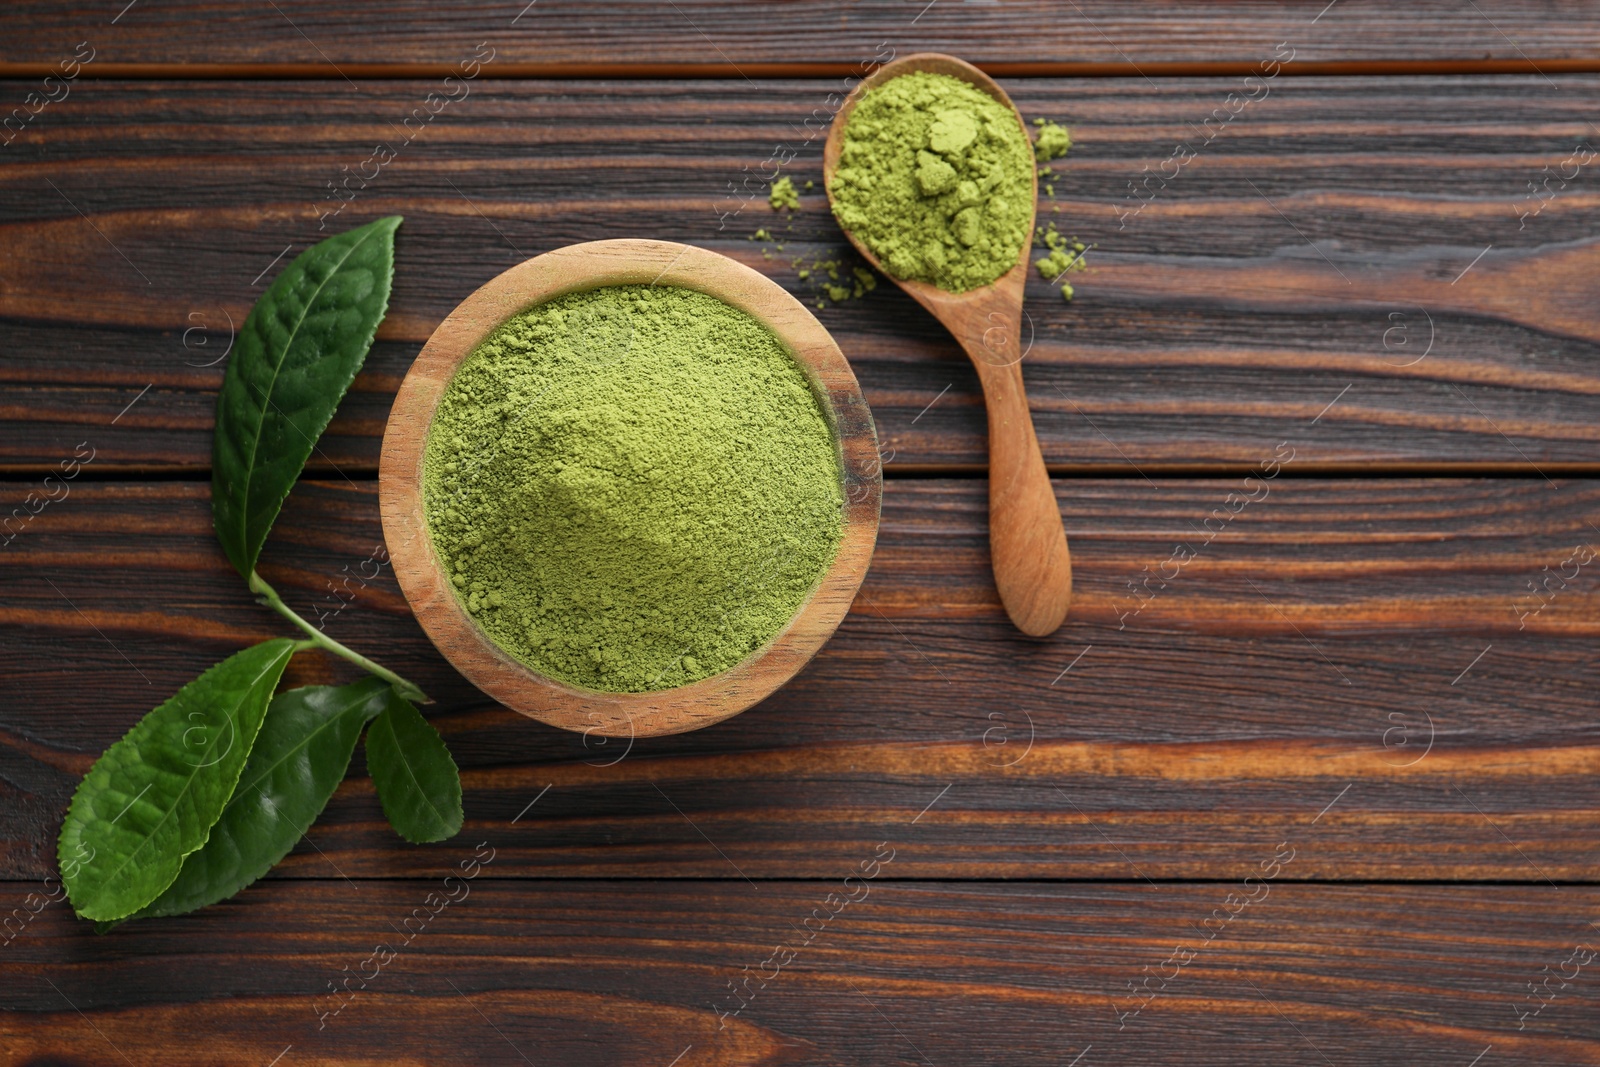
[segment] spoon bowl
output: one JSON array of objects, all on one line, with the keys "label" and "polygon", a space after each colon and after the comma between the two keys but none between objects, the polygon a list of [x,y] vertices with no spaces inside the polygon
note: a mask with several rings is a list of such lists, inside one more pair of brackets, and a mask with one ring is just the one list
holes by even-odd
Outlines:
[{"label": "spoon bowl", "polygon": [[[1020,367],[1023,352],[1020,342],[1023,297],[1032,242],[1025,237],[1016,263],[994,282],[957,294],[922,281],[897,279],[857,234],[844,232],[861,256],[942,322],[972,360],[984,393],[989,433],[990,539],[993,570],[1000,597],[1013,623],[1025,633],[1043,637],[1063,623],[1071,600],[1071,563],[1061,515],[1035,435]],[[848,119],[866,92],[912,71],[942,74],[967,82],[1011,109],[1025,143],[1030,140],[1021,116],[1005,91],[974,65],[940,53],[921,53],[900,58],[877,69],[853,89],[834,118],[824,147],[824,184],[831,202]],[[1037,170],[1030,165],[1030,205],[1037,201]],[[1031,238],[1035,216],[1030,212],[1027,235]]]}]

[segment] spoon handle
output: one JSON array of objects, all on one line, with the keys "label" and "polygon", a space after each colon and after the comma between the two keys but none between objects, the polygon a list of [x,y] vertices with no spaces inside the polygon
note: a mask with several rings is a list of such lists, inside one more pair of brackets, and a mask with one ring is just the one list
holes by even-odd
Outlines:
[{"label": "spoon handle", "polygon": [[[1019,362],[996,363],[993,350],[980,345],[967,347],[984,391],[989,430],[989,528],[993,571],[1001,599],[1015,626],[1031,636],[1051,634],[1063,621],[1070,605],[1072,580],[1070,556],[1060,512],[1038,444],[1027,401]],[[1007,351],[1019,351],[1014,343]]]}]

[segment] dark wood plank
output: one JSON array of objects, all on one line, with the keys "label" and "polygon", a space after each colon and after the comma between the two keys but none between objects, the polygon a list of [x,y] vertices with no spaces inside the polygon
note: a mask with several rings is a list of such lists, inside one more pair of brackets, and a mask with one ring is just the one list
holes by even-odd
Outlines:
[{"label": "dark wood plank", "polygon": [[[1279,865],[1279,881],[1182,885],[917,884],[895,881],[904,847],[923,827],[899,826],[884,845],[876,879],[850,882],[527,883],[496,879],[520,862],[483,839],[492,862],[471,883],[441,881],[475,853],[470,843],[442,851],[427,881],[270,883],[198,915],[132,925],[98,938],[57,904],[41,912],[7,947],[7,979],[0,997],[0,1040],[15,1063],[27,1063],[300,1064],[821,1064],[1170,1063],[1177,1048],[1184,1064],[1301,1063],[1443,1067],[1498,1063],[1593,1064],[1600,1055],[1600,992],[1593,975],[1597,889],[1284,884],[1299,856]],[[1284,837],[1258,833],[1253,852],[1267,862],[1298,849],[1317,829],[1301,825]],[[1527,986],[1550,975],[1553,997],[1535,1017]],[[1226,923],[1224,901],[1256,898]],[[32,885],[8,883],[0,887],[20,903]],[[350,999],[329,996],[347,980]]]},{"label": "dark wood plank", "polygon": [[[1071,121],[1078,141],[1046,218],[1097,246],[1070,306],[1035,276],[1028,305],[1034,342],[1025,366],[1043,449],[1056,470],[1249,469],[1289,441],[1300,469],[1365,464],[1600,470],[1600,356],[1586,309],[1596,245],[1572,242],[1600,225],[1600,201],[1578,180],[1520,230],[1518,201],[1544,166],[1559,167],[1583,136],[1598,78],[1564,79],[1561,92],[1533,79],[1281,79],[1121,230],[1129,182],[1160,163],[1237,85],[1231,81],[1016,80],[1009,85],[1026,113]],[[361,166],[436,83],[84,83],[43,113],[0,156],[0,315],[8,340],[0,371],[0,465],[38,471],[92,438],[100,470],[202,469],[209,460],[211,410],[230,331],[260,293],[276,257],[315,241],[331,182]],[[789,231],[759,197],[741,210],[730,184],[758,171],[777,141],[796,146],[795,178],[818,177],[820,139],[805,144],[804,119],[828,93],[819,83],[479,83],[405,147],[326,232],[388,212],[404,212],[395,295],[379,344],[313,462],[326,474],[372,472],[389,399],[422,340],[461,297],[517,259],[572,242],[624,234],[690,241],[733,255],[807,295],[787,257],[841,255],[845,243],[818,194],[806,195]],[[976,470],[984,463],[984,418],[974,375],[940,327],[890,286],[821,313],[861,377],[893,465]],[[769,260],[747,235],[774,226],[786,245]],[[1527,306],[1506,302],[1512,277],[1526,277]]]},{"label": "dark wood plank", "polygon": [[[1575,545],[1600,553],[1600,482],[1276,480],[1224,523],[1240,481],[1073,481],[1056,486],[1074,550],[1077,597],[1069,624],[1049,640],[1024,639],[1007,623],[988,574],[983,481],[890,480],[875,564],[845,625],[807,670],[763,705],[711,730],[629,743],[559,732],[501,710],[459,679],[420,633],[388,571],[362,585],[381,540],[372,484],[308,483],[297,488],[264,556],[263,573],[309,618],[322,610],[328,632],[418,681],[440,702],[429,710],[465,770],[469,830],[512,820],[551,785],[528,815],[496,838],[522,872],[544,876],[727,876],[733,864],[751,877],[838,876],[867,844],[940,798],[897,863],[902,877],[1240,877],[1252,866],[1260,834],[1281,833],[1333,802],[1294,877],[1589,879],[1600,856],[1600,733],[1594,719],[1600,603],[1594,563],[1573,557]],[[214,543],[204,483],[95,484],[79,479],[0,552],[0,644],[13,694],[0,711],[0,862],[10,875],[48,871],[61,811],[89,762],[148,708],[239,645],[284,632],[278,617],[253,604]],[[360,766],[281,873],[397,875],[427,871],[437,850],[404,847],[388,830]],[[354,676],[338,661],[305,654],[289,670],[295,685]],[[3,514],[31,487],[10,483],[0,499]],[[1527,590],[1549,579],[1543,602]]]},{"label": "dark wood plank", "polygon": [[1393,6],[1373,0],[1346,0],[1329,10],[1326,0],[1133,3],[1087,0],[1065,7],[1036,0],[989,5],[872,0],[845,5],[804,2],[772,5],[754,17],[747,6],[725,0],[587,5],[561,0],[462,8],[405,0],[386,5],[382,20],[354,8],[292,0],[250,9],[228,5],[135,3],[119,15],[120,5],[20,0],[8,9],[8,33],[0,57],[11,63],[51,63],[88,38],[102,63],[249,65],[297,64],[322,69],[413,63],[454,64],[486,40],[495,48],[497,65],[537,69],[638,66],[657,71],[679,68],[758,72],[771,67],[847,68],[872,58],[886,42],[902,54],[928,50],[957,53],[974,62],[999,65],[1048,64],[1134,75],[1172,64],[1256,64],[1281,41],[1291,41],[1308,62],[1544,62],[1556,70],[1561,59],[1592,60],[1600,48],[1600,18],[1578,0],[1486,0],[1464,5],[1435,0]]}]

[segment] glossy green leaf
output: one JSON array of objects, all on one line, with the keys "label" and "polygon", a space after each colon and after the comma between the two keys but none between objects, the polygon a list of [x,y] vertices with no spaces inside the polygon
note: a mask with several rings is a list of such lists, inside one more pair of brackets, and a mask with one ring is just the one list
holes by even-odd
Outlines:
[{"label": "glossy green leaf", "polygon": [[[176,878],[186,856],[202,846],[230,798],[255,741],[271,695],[295,647],[295,641],[280,638],[248,648],[212,667],[146,716],[96,761],[74,794],[57,843],[64,884],[77,914],[87,918],[107,922],[126,917],[157,898]],[[73,857],[93,857],[78,863]]]},{"label": "glossy green leaf", "polygon": [[425,720],[415,706],[389,690],[385,708],[369,728],[366,741],[367,764],[387,818],[401,836],[415,844],[443,840],[459,832],[463,822],[461,785],[457,768],[437,730]]},{"label": "glossy green leaf", "polygon": [[182,914],[230,897],[270,870],[309,829],[346,773],[363,725],[387,705],[380,695],[391,687],[381,679],[368,677],[344,687],[315,686],[288,690],[273,698],[239,783],[204,846],[186,858],[178,877],[158,898],[133,918]]},{"label": "glossy green leaf", "polygon": [[393,270],[393,240],[401,218],[393,215],[323,241],[304,252],[283,270],[251,311],[240,329],[218,397],[213,452],[213,514],[215,530],[231,562],[247,579],[287,495],[361,365],[387,309]]}]

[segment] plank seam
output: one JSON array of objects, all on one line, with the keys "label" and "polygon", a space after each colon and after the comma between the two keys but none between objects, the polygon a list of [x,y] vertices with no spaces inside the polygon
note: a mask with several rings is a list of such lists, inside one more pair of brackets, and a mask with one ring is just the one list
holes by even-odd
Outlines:
[{"label": "plank seam", "polygon": [[[99,62],[83,68],[78,77],[84,80],[288,80],[373,81],[434,79],[457,74],[455,65],[443,63],[344,64],[336,68],[326,63],[179,63]],[[731,64],[559,63],[525,62],[500,64],[479,74],[479,80],[744,80],[766,78],[831,80],[859,75],[859,63],[745,63],[737,67]],[[1281,70],[1279,77],[1377,77],[1560,75],[1600,73],[1600,58],[1573,58],[1427,60],[1423,61],[1352,60],[1300,61]],[[995,77],[1122,78],[1234,78],[1259,74],[1259,61],[1180,62],[1154,61],[1137,64],[1123,62],[978,62],[976,66]],[[0,80],[35,80],[57,73],[58,64],[39,62],[0,62]]]}]

